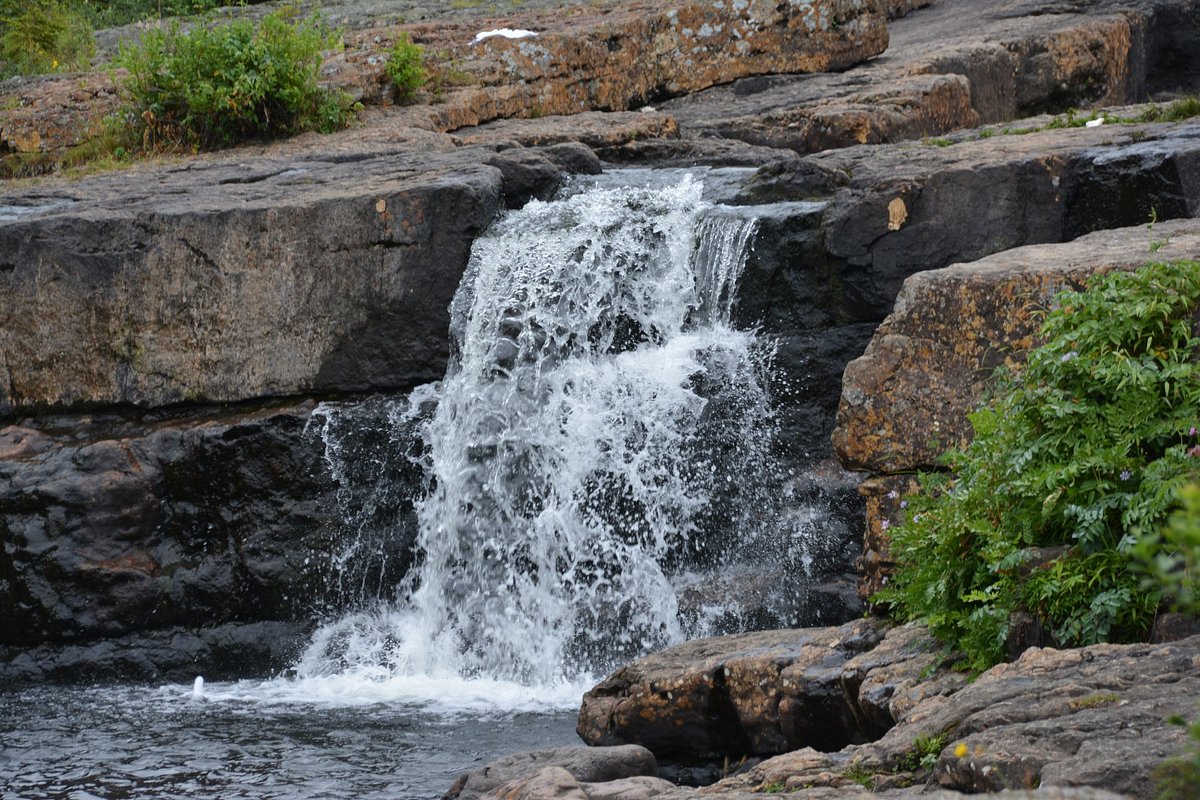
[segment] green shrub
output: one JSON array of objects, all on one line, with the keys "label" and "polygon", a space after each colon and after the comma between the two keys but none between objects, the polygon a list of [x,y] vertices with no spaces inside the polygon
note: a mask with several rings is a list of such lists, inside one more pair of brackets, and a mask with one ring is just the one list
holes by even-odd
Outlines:
[{"label": "green shrub", "polygon": [[[1147,537],[1139,543],[1137,552],[1149,575],[1148,585],[1161,591],[1166,602],[1176,610],[1200,616],[1200,594],[1197,590],[1196,579],[1200,572],[1200,484],[1188,484],[1177,492],[1181,507],[1171,514],[1168,524],[1156,535]],[[1200,447],[1194,453],[1200,456]]]},{"label": "green shrub", "polygon": [[63,0],[0,0],[0,78],[19,74],[27,75],[83,69],[88,66],[94,53],[93,31],[86,18]]},{"label": "green shrub", "polygon": [[406,104],[414,102],[417,89],[426,83],[428,76],[423,64],[423,49],[418,45],[411,42],[407,33],[401,32],[389,52],[384,71],[391,83],[394,97],[397,103]]},{"label": "green shrub", "polygon": [[893,528],[892,552],[900,564],[891,588],[878,596],[909,618],[923,618],[937,636],[964,654],[964,665],[977,671],[1003,660],[1011,615],[1020,609],[1035,615],[1059,646],[1144,637],[1162,594],[1139,578],[1137,543],[1154,540],[1177,503],[1176,489],[1200,474],[1200,448],[1195,428],[1200,422],[1200,371],[1192,318],[1200,302],[1200,262],[1178,262],[1094,277],[1087,291],[1061,293],[1043,321],[1041,346],[1032,351],[1022,374],[1001,376],[993,399],[970,416],[975,438],[967,448],[945,457],[950,473],[922,475],[920,493],[907,500],[907,520]]},{"label": "green shrub", "polygon": [[129,71],[120,81],[127,100],[122,112],[146,149],[184,145],[200,148],[222,147],[253,138],[286,135],[312,130],[328,132],[343,126],[353,118],[354,106],[346,95],[321,88],[318,83],[323,50],[341,46],[340,36],[312,18],[290,22],[274,12],[257,24],[244,19],[182,32],[177,22],[166,28],[148,31],[139,44],[122,46],[115,63]]}]

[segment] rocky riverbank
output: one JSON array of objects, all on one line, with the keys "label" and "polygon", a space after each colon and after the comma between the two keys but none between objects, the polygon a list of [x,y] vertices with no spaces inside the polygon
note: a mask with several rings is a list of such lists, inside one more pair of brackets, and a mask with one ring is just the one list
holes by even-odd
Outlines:
[{"label": "rocky riverbank", "polygon": [[[835,555],[862,538],[861,498],[834,460],[878,474],[865,485],[867,542],[859,573],[864,595],[887,575],[888,494],[966,433],[964,418],[994,364],[1018,360],[1031,343],[1030,309],[1053,288],[1154,257],[1200,257],[1200,122],[1157,120],[1141,102],[1200,90],[1200,18],[1187,0],[1097,0],[1091,3],[831,0],[820,3],[734,3],[738,17],[721,35],[700,33],[726,11],[714,3],[592,3],[397,20],[368,4],[338,6],[349,48],[329,63],[329,80],[368,102],[360,127],[336,134],[140,164],[116,174],[0,185],[0,680],[258,673],[287,664],[321,604],[338,602],[314,564],[328,562],[344,529],[347,477],[332,469],[313,419],[317,401],[403,391],[441,376],[448,353],[448,307],[474,239],[500,211],[552,193],[567,176],[620,166],[737,168],[709,174],[712,197],[759,217],[758,237],[739,291],[738,324],[760,326],[778,345],[779,447],[801,473],[793,496],[822,495],[838,511]],[[464,796],[629,798],[696,794],[655,777],[719,782],[702,792],[739,796],[793,790],[817,797],[1087,785],[1144,798],[1153,766],[1184,747],[1183,733],[1163,720],[1197,701],[1198,640],[1064,652],[1034,650],[966,686],[918,630],[858,620],[841,627],[753,634],[681,645],[616,672],[586,699],[580,729],[592,744],[637,743],[635,766],[579,772],[555,755],[459,787]],[[116,101],[109,79],[102,73],[0,84],[0,157],[49,156],[77,144]],[[431,50],[446,50],[469,81],[408,109],[388,105],[378,57],[402,30]],[[823,567],[820,604],[845,618],[857,615],[844,560]],[[534,26],[538,40],[467,45],[477,29]],[[1110,106],[1110,120],[1082,128],[1066,110]],[[1040,797],[1107,797],[1100,792],[1041,789]],[[392,526],[411,509],[387,509]],[[402,536],[393,563],[406,564]]]}]

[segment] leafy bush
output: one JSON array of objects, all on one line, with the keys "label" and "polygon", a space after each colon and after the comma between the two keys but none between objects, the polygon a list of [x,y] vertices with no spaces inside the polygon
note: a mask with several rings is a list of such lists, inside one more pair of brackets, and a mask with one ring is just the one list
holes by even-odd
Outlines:
[{"label": "leafy bush", "polygon": [[384,71],[392,85],[393,96],[398,103],[405,104],[414,102],[417,89],[426,83],[428,76],[423,64],[423,48],[410,41],[407,33],[401,32],[389,52]]},{"label": "leafy bush", "polygon": [[246,19],[182,32],[178,24],[147,32],[139,45],[122,45],[116,63],[129,71],[120,82],[128,100],[122,111],[146,148],[169,147],[184,144],[199,148],[221,147],[256,137],[286,135],[311,130],[329,132],[348,123],[355,109],[347,95],[322,89],[318,84],[322,50],[341,46],[340,36],[322,25],[316,17],[290,22],[276,12],[265,17],[258,26]]},{"label": "leafy bush", "polygon": [[[1149,585],[1161,590],[1167,603],[1177,610],[1200,616],[1200,594],[1197,590],[1196,579],[1200,572],[1200,484],[1191,484],[1180,488],[1178,495],[1182,507],[1170,515],[1169,522],[1158,535],[1146,537],[1138,546],[1138,554],[1150,575]],[[1189,452],[1195,456],[1200,456],[1200,446]]]},{"label": "leafy bush", "polygon": [[993,399],[970,416],[975,438],[967,448],[945,457],[951,473],[923,475],[921,492],[908,500],[907,521],[893,528],[892,552],[900,564],[890,589],[878,596],[909,618],[924,618],[937,636],[965,654],[965,665],[978,671],[1003,660],[1011,615],[1020,610],[1033,614],[1061,647],[1142,638],[1152,621],[1161,592],[1139,579],[1137,543],[1153,540],[1177,503],[1176,489],[1199,474],[1200,374],[1192,318],[1200,302],[1200,262],[1178,262],[1094,277],[1087,291],[1060,293],[1044,321],[1041,346],[1032,351],[1022,374],[1001,376]]},{"label": "leafy bush", "polygon": [[87,68],[94,53],[92,29],[85,17],[62,0],[0,0],[0,78],[18,74],[27,75]]}]

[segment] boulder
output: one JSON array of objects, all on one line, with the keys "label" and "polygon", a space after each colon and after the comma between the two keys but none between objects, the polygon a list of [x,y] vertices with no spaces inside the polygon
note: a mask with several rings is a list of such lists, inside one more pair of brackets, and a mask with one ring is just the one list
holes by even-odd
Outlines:
[{"label": "boulder", "polygon": [[879,328],[863,356],[846,367],[833,442],[843,464],[853,468],[893,473],[935,466],[941,454],[968,441],[971,430],[966,415],[975,408],[996,366],[1018,367],[1037,340],[1037,310],[1046,307],[1054,293],[1065,288],[1079,288],[1097,271],[1134,268],[1152,260],[1200,259],[1200,220],[1184,219],[1154,225],[1097,232],[1068,243],[1016,248],[972,262],[919,273],[906,280],[891,316]]},{"label": "boulder", "polygon": [[[448,306],[460,280],[473,238],[491,221],[507,188],[500,169],[477,163],[492,154],[464,151],[441,153],[364,152],[346,161],[332,154],[316,159],[259,159],[249,167],[231,154],[143,176],[142,188],[131,191],[137,173],[104,176],[58,187],[6,194],[0,204],[0,306],[9,310],[0,325],[0,417],[18,412],[116,404],[156,407],[179,402],[221,402],[330,390],[405,389],[443,376],[447,354]],[[507,156],[521,193],[531,190],[515,156]]]},{"label": "boulder", "polygon": [[918,675],[940,663],[934,646],[924,632],[904,627],[886,633],[878,621],[859,620],[836,627],[768,631],[697,640],[661,650],[613,673],[584,696],[577,731],[591,745],[640,743],[659,757],[691,762],[773,754],[806,747],[829,752],[878,736],[895,722],[893,708],[904,711],[924,695],[949,691],[959,685],[952,679],[917,689]]},{"label": "boulder", "polygon": [[542,768],[531,776],[516,779],[480,796],[481,800],[644,800],[669,794],[675,796],[678,788],[668,781],[656,777],[639,776],[594,783],[582,782],[573,777],[569,771],[560,767],[551,766]]},{"label": "boulder", "polygon": [[[655,776],[657,765],[654,755],[644,747],[631,744],[604,748],[565,747],[515,753],[496,760],[480,768],[460,775],[444,796],[444,800],[470,800],[483,797],[528,798],[585,796],[576,783],[601,783],[632,778],[636,776]],[[563,794],[550,794],[551,788]]]}]

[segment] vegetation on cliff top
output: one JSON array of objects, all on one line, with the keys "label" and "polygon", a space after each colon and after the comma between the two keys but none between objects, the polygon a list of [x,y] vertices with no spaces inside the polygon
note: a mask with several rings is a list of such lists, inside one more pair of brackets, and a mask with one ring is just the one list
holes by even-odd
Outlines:
[{"label": "vegetation on cliff top", "polygon": [[[993,397],[970,416],[975,438],[966,449],[946,455],[947,472],[921,475],[921,492],[906,501],[906,521],[893,529],[892,553],[900,565],[890,588],[876,598],[892,603],[902,617],[924,619],[937,636],[964,654],[965,666],[980,671],[1004,659],[1012,622],[1019,611],[1031,615],[1054,643],[1065,647],[1144,638],[1164,596],[1196,611],[1193,580],[1200,526],[1200,502],[1184,486],[1200,478],[1200,366],[1193,319],[1200,302],[1200,262],[1179,262],[1096,276],[1085,291],[1060,293],[1047,313],[1040,333],[1044,344],[1032,351],[1022,373],[1001,375]],[[1162,532],[1171,514],[1182,505],[1184,513]]]},{"label": "vegetation on cliff top", "polygon": [[292,21],[274,12],[257,24],[244,19],[182,32],[178,24],[147,32],[138,45],[123,44],[115,63],[129,72],[120,82],[127,101],[121,115],[145,150],[186,146],[203,149],[226,146],[252,138],[286,135],[312,130],[328,132],[343,126],[353,118],[354,102],[343,93],[322,88],[318,83],[323,51],[341,47],[341,34],[326,27],[317,17]]}]

